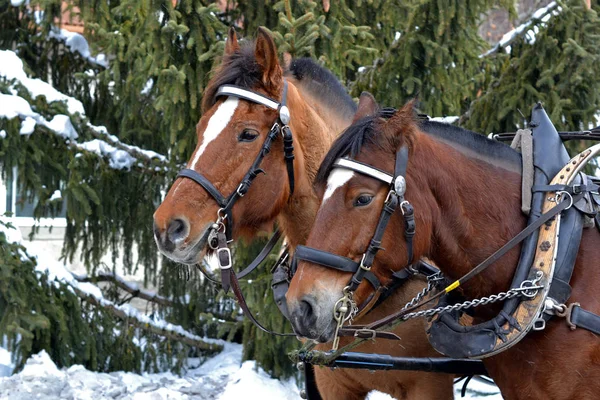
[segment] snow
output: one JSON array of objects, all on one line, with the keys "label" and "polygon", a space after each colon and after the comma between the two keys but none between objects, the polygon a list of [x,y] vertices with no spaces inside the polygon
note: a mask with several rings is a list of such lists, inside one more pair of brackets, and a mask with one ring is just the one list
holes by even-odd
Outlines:
[{"label": "snow", "polygon": [[18,132],[22,135],[30,135],[34,131],[36,123],[35,119],[31,117],[27,116],[23,122],[22,121],[20,132]]},{"label": "snow", "polygon": [[271,378],[260,368],[256,368],[253,361],[241,362],[242,345],[228,343],[222,352],[200,366],[192,367],[193,360],[188,361],[188,368],[183,376],[177,376],[170,373],[146,374],[141,375],[128,372],[98,373],[87,370],[82,366],[76,365],[66,369],[58,369],[44,350],[28,360],[23,371],[10,377],[0,378],[0,399],[32,399],[41,398],[49,400],[68,398],[102,400],[115,398],[137,400],[154,399],[158,400],[215,399],[224,400],[245,397],[269,399],[299,399],[299,390],[293,380],[279,381]]},{"label": "snow", "polygon": [[535,36],[539,31],[539,27],[535,26],[531,29],[529,28],[533,23],[535,21],[539,21],[544,25],[554,15],[558,15],[558,13],[562,11],[562,8],[558,6],[556,2],[553,1],[546,6],[537,10],[532,14],[531,18],[519,26],[503,35],[499,42],[490,50],[479,56],[484,57],[496,52],[502,48],[506,48],[507,52],[511,50],[507,46],[518,36],[525,32],[526,34],[526,39],[529,44],[533,44],[535,41]]},{"label": "snow", "polygon": [[49,200],[49,201],[62,200],[62,195],[60,190],[55,190],[51,196]]},{"label": "snow", "polygon": [[[28,101],[17,95],[13,89],[13,94],[0,94],[0,118],[12,119],[18,117],[23,119],[20,133],[25,135],[33,133],[34,127],[38,124],[46,127],[56,134],[68,140],[73,141],[79,137],[68,115],[55,115],[51,121],[46,120],[43,116],[33,111]],[[108,158],[109,166],[116,169],[130,169],[138,160],[122,147],[148,160],[157,159],[163,163],[167,161],[166,157],[153,151],[121,143],[117,137],[108,133],[105,127],[92,125],[88,121],[87,126],[98,133],[106,136],[108,143],[97,139],[80,144],[72,143],[83,150],[90,151],[102,157]],[[66,102],[70,114],[78,113],[85,117],[83,105],[79,100],[65,95],[59,92],[47,83],[40,80],[27,77],[23,67],[23,63],[13,51],[0,51],[0,75],[10,80],[15,80],[24,85],[34,98],[41,95],[45,96],[48,102],[61,101]],[[85,44],[74,35],[69,34],[67,43],[71,43],[73,51],[81,51],[85,54]]]},{"label": "snow", "polygon": [[80,148],[99,155],[100,156],[107,155],[109,160],[109,167],[117,169],[130,169],[131,167],[137,160],[128,153],[126,151],[118,149],[105,142],[95,139],[91,141],[78,144]]},{"label": "snow", "polygon": [[89,45],[85,37],[78,33],[65,30],[54,27],[50,32],[49,37],[58,39],[64,41],[66,46],[73,52],[79,53],[83,57],[92,63],[104,67],[108,67],[108,63],[104,54],[100,54],[96,57],[91,56]]},{"label": "snow", "polygon": [[452,124],[458,121],[459,120],[459,116],[448,116],[444,117],[429,117],[429,120],[432,121],[444,123],[448,124]]},{"label": "snow", "polygon": [[75,114],[77,113],[84,114],[84,109],[82,103],[77,99],[64,95],[49,84],[39,79],[28,78],[23,68],[23,63],[14,52],[7,50],[0,50],[0,75],[10,80],[15,79],[25,86],[32,95],[32,97],[45,96],[48,102],[65,101],[67,105],[70,114]]},{"label": "snow", "polygon": [[0,378],[9,376],[11,375],[13,370],[14,370],[14,365],[11,360],[11,353],[4,348],[0,346]]}]

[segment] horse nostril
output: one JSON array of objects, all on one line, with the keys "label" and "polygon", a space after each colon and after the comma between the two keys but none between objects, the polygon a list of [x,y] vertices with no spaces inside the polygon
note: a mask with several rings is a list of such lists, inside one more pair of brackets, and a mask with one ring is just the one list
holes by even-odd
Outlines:
[{"label": "horse nostril", "polygon": [[311,299],[305,298],[304,299],[300,301],[300,314],[307,325],[311,325],[316,321],[316,317],[314,308]]},{"label": "horse nostril", "polygon": [[166,236],[168,241],[173,242],[171,243],[177,244],[182,241],[186,238],[189,232],[189,226],[184,220],[180,219],[174,219],[169,223]]}]

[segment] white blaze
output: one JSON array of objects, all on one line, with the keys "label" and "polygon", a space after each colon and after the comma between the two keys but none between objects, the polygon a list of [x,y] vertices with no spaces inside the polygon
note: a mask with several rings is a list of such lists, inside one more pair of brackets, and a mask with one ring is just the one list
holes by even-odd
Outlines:
[{"label": "white blaze", "polygon": [[338,188],[344,186],[354,175],[354,171],[343,168],[334,168],[331,172],[328,177],[327,183],[327,187],[323,199],[323,204]]},{"label": "white blaze", "polygon": [[194,169],[200,157],[206,149],[209,143],[215,139],[225,128],[229,123],[238,106],[239,100],[237,97],[233,97],[229,96],[227,100],[220,104],[218,108],[209,121],[203,135],[203,141],[200,147],[197,151],[189,167],[190,169]]}]

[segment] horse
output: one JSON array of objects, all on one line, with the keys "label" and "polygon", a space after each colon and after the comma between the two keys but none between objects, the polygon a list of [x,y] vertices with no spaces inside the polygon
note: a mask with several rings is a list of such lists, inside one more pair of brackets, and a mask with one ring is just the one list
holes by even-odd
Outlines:
[{"label": "horse", "polygon": [[[398,150],[408,149],[405,177],[405,200],[414,206],[414,218],[417,229],[411,245],[404,237],[406,215],[396,211],[390,218],[380,243],[380,249],[371,265],[371,271],[385,284],[392,272],[400,270],[410,263],[408,252],[412,247],[414,259],[429,257],[451,281],[462,277],[521,231],[528,223],[521,210],[521,155],[508,146],[475,133],[446,124],[417,121],[411,103],[398,110],[389,118],[384,118],[373,101],[360,99],[358,120],[336,140],[320,167],[315,183],[322,201],[306,246],[358,261],[367,248],[390,192],[390,185],[372,177],[378,170],[395,176]],[[531,331],[513,347],[483,360],[489,374],[495,381],[505,399],[596,399],[600,390],[600,343],[597,336],[584,329],[570,330],[565,321],[555,318],[548,321],[544,331]],[[349,274],[301,259],[287,294],[288,308],[296,331],[313,340],[328,341],[333,339],[336,324],[332,310],[348,284]],[[595,295],[600,273],[597,267],[600,254],[600,235],[592,229],[585,229],[571,280],[573,289],[570,301],[579,302],[592,312],[600,312],[600,298]],[[463,297],[473,299],[505,291],[509,288],[520,254],[518,245],[480,274],[461,286]],[[347,157],[374,168],[369,175],[342,168],[336,162],[341,157]],[[475,323],[488,319],[498,309],[489,306],[472,309]],[[363,281],[354,293],[354,300],[360,304],[373,290]],[[396,312],[405,304],[396,303]]]},{"label": "horse", "polygon": [[[210,191],[199,186],[198,181],[185,176],[179,176],[154,214],[154,230],[157,246],[164,255],[177,262],[190,265],[200,262],[206,254],[214,253],[210,245],[212,228],[217,217],[232,239],[253,237],[261,231],[270,230],[276,221],[292,249],[306,241],[320,202],[312,186],[321,161],[337,134],[351,124],[357,106],[333,74],[309,59],[286,60],[285,71],[279,61],[275,42],[265,30],[259,29],[256,42],[238,41],[235,31],[230,29],[222,61],[204,92],[202,104],[203,114],[196,128],[198,143],[187,165],[187,169],[201,173],[212,185]],[[366,376],[358,371],[317,369],[314,374],[322,398],[362,398],[373,388],[393,394],[400,398],[423,398],[422,392],[439,399],[452,398],[452,376],[434,374],[428,377],[412,373],[380,372]],[[274,137],[270,153],[262,159],[260,168],[266,174],[258,174],[243,196],[238,198],[227,216],[213,193],[237,193],[245,172],[252,168],[252,159],[260,152],[275,119],[287,119],[281,112],[283,101],[288,110],[289,127],[293,135],[293,176],[289,172],[285,150],[280,146],[281,136]],[[411,347],[405,350],[402,345],[395,346],[397,354],[426,356],[434,354],[424,335],[411,331]],[[247,98],[219,95],[219,90],[228,85],[234,85],[245,90]],[[413,294],[422,289],[424,283],[416,281],[408,285],[405,292]],[[267,98],[280,105],[274,109],[264,106],[270,103]],[[262,105],[250,100],[258,97]],[[405,335],[407,327],[397,331]],[[393,303],[394,294],[387,303]],[[370,351],[371,346],[360,348]],[[388,306],[384,303],[381,310]]]}]

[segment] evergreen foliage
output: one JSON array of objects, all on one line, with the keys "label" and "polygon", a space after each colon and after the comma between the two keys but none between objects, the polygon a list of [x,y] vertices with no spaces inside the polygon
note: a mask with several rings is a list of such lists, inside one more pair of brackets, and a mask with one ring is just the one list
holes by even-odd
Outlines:
[{"label": "evergreen foliage", "polygon": [[591,10],[587,9],[583,1],[558,2],[560,11],[546,22],[535,21],[536,28],[532,27],[530,35],[521,35],[510,47],[508,53],[500,52],[494,54],[493,67],[486,71],[488,83],[484,88],[481,96],[474,101],[470,108],[467,126],[480,132],[499,132],[512,131],[517,127],[524,127],[524,121],[519,111],[527,116],[532,105],[541,100],[556,128],[564,130],[574,130],[587,129],[600,123],[595,117],[600,109],[600,77],[597,67],[600,61],[600,4],[593,1]]},{"label": "evergreen foliage", "polygon": [[20,369],[30,355],[45,349],[58,366],[68,366],[79,363],[92,370],[103,371],[125,370],[141,372],[142,370],[156,372],[169,369],[175,372],[180,372],[191,349],[188,345],[137,329],[126,322],[115,318],[113,314],[80,298],[69,285],[56,279],[50,279],[48,273],[37,270],[37,261],[29,256],[24,247],[7,239],[6,230],[15,228],[0,221],[0,335],[13,353],[16,369]]}]

